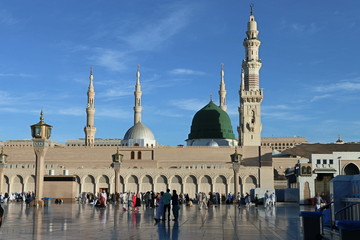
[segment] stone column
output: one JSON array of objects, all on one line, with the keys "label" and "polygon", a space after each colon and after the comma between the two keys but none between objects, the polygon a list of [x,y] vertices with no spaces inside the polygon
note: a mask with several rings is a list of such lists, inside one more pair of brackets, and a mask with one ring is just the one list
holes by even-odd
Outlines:
[{"label": "stone column", "polygon": [[112,155],[112,165],[111,165],[115,172],[115,193],[120,193],[120,170],[123,159],[124,154],[120,154],[119,148],[117,146],[117,151],[116,153]]},{"label": "stone column", "polygon": [[115,163],[113,164],[118,166],[114,166],[115,176],[115,193],[120,193],[120,168],[121,164],[115,164]]},{"label": "stone column", "polygon": [[43,206],[43,199],[42,201],[43,195],[44,183],[45,163],[45,155],[47,151],[50,144],[50,140],[44,139],[33,139],[33,141],[34,151],[36,156],[35,177],[35,193],[36,199],[34,205]]},{"label": "stone column", "polygon": [[3,189],[4,181],[4,172],[5,164],[0,164],[0,193],[4,193]]},{"label": "stone column", "polygon": [[233,163],[234,179],[234,193],[237,197],[237,195],[239,191],[239,187],[238,180],[239,176],[238,172],[239,174],[240,163],[238,162],[233,162],[232,165]]},{"label": "stone column", "polygon": [[0,154],[0,193],[4,193],[3,189],[4,181],[4,170],[6,167],[8,160],[8,155],[4,154],[3,149],[2,147]]}]

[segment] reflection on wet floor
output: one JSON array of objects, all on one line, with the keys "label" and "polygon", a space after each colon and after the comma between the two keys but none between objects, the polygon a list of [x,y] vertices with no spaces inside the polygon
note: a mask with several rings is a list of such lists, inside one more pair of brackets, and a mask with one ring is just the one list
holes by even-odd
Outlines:
[{"label": "reflection on wet floor", "polygon": [[0,239],[48,239],[52,238],[59,239],[184,239],[302,239],[300,211],[310,209],[294,204],[279,204],[275,207],[267,209],[261,206],[257,208],[253,206],[248,209],[245,207],[238,209],[236,205],[224,205],[213,207],[208,210],[199,210],[197,206],[191,207],[181,206],[179,222],[167,221],[155,224],[154,217],[154,209],[141,208],[139,212],[123,211],[122,206],[116,205],[110,205],[105,209],[100,209],[89,205],[73,204],[52,205],[42,208],[27,207],[20,203],[3,204],[5,211],[5,219],[0,231]]}]

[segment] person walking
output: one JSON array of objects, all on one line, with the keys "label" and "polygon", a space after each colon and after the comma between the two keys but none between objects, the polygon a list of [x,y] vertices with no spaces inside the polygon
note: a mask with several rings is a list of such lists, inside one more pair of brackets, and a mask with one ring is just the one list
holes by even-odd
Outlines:
[{"label": "person walking", "polygon": [[166,210],[168,213],[168,221],[170,221],[170,206],[171,198],[170,189],[167,189],[166,193],[164,193],[163,198],[164,206],[163,219],[161,220],[165,221],[166,219]]},{"label": "person walking", "polygon": [[172,204],[172,210],[174,218],[173,221],[178,221],[179,209],[179,198],[177,193],[176,190],[173,190],[173,194],[171,198]]},{"label": "person walking", "polygon": [[264,199],[264,203],[265,207],[269,207],[270,203],[269,195],[269,191],[268,190],[265,192]]},{"label": "person walking", "polygon": [[246,205],[247,209],[250,207],[251,199],[249,193],[246,193],[245,200]]},{"label": "person walking", "polygon": [[241,195],[239,191],[237,197],[238,208],[242,207],[241,206]]},{"label": "person walking", "polygon": [[316,211],[320,211],[321,205],[321,204],[325,202],[320,195],[320,193],[317,193],[315,197],[315,209]]},{"label": "person walking", "polygon": [[254,199],[255,207],[258,207],[259,202],[258,195],[259,194],[256,194]]},{"label": "person walking", "polygon": [[207,197],[205,193],[201,192],[199,194],[200,198],[199,199],[200,204],[199,202],[199,207],[200,211],[203,207],[207,210],[208,209],[207,202]]},{"label": "person walking", "polygon": [[157,224],[160,220],[160,217],[164,215],[164,204],[163,197],[164,193],[163,190],[160,194],[159,198],[157,200],[157,204],[156,217],[154,219],[156,222]]}]

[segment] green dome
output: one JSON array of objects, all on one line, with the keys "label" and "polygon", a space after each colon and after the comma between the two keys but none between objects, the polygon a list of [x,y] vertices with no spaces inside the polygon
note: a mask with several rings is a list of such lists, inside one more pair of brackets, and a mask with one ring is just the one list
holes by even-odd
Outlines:
[{"label": "green dome", "polygon": [[220,108],[211,101],[208,104],[196,113],[193,119],[191,127],[191,131],[188,136],[188,140],[193,139],[235,139],[235,137],[231,123],[231,121],[227,113]]}]

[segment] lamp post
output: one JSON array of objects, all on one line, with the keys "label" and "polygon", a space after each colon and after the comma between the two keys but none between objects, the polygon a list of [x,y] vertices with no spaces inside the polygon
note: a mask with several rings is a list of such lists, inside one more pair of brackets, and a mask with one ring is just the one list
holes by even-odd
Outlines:
[{"label": "lamp post", "polygon": [[112,155],[112,166],[115,172],[115,193],[120,193],[120,170],[123,159],[123,154],[120,153],[119,148],[117,148],[117,152],[116,153]]},{"label": "lamp post", "polygon": [[45,155],[50,145],[50,139],[52,127],[44,122],[43,112],[41,109],[40,118],[40,122],[31,126],[31,130],[32,136],[33,146],[36,157],[35,178],[35,196],[36,198],[34,204],[36,206],[43,206],[43,200],[42,202],[43,194],[45,159]]},{"label": "lamp post", "polygon": [[3,193],[3,189],[4,175],[4,167],[5,169],[8,161],[8,155],[4,154],[3,149],[2,147],[0,155],[0,193]]},{"label": "lamp post", "polygon": [[237,152],[237,148],[235,148],[235,153],[231,154],[230,156],[231,158],[232,166],[234,173],[234,194],[237,194],[239,192],[238,175],[239,170],[241,161],[242,159],[242,155]]}]

